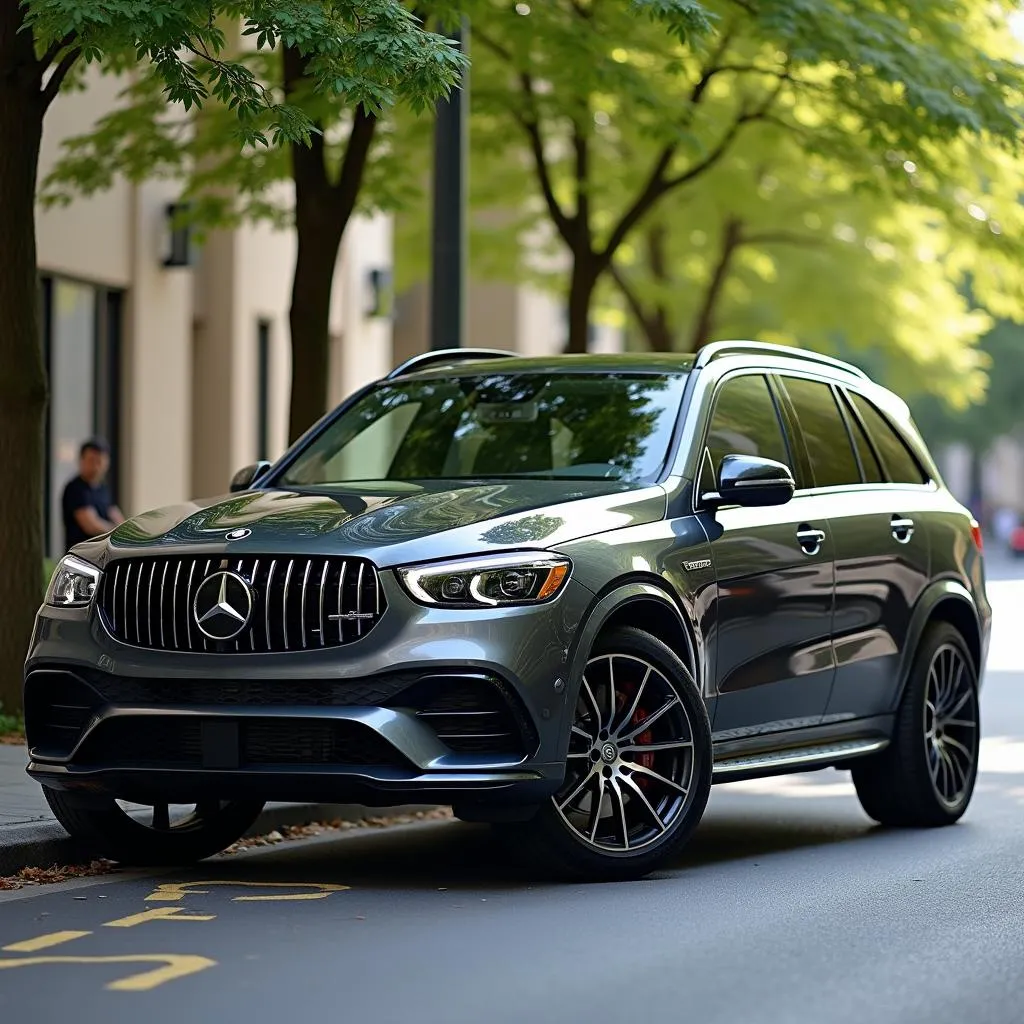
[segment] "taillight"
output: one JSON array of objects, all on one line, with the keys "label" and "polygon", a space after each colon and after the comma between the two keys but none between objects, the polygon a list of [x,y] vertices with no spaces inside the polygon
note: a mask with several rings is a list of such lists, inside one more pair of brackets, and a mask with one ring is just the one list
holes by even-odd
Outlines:
[{"label": "taillight", "polygon": [[981,528],[978,522],[972,518],[971,521],[971,531],[974,542],[979,551],[983,551],[983,538]]}]

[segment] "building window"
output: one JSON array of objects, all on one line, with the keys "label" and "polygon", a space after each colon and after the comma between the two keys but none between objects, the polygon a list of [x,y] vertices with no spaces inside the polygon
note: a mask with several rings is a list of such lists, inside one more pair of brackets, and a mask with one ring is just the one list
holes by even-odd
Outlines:
[{"label": "building window", "polygon": [[256,459],[261,460],[269,459],[270,445],[270,392],[271,350],[271,321],[260,319],[257,324],[256,434]]},{"label": "building window", "polygon": [[47,275],[41,283],[43,343],[50,384],[50,399],[47,423],[47,452],[45,526],[47,550],[51,557],[62,554],[64,542],[61,497],[65,484],[77,473],[80,443],[95,434],[107,438],[112,448],[108,485],[116,503],[118,499],[118,448],[120,389],[119,370],[121,339],[122,293],[86,283]]}]

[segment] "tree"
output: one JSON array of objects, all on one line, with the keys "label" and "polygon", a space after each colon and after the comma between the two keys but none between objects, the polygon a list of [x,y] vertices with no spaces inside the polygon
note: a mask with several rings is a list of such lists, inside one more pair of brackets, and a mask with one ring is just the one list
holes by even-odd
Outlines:
[{"label": "tree", "polygon": [[[43,196],[47,202],[62,202],[109,187],[119,174],[133,181],[168,176],[181,181],[192,224],[201,230],[263,219],[295,228],[297,253],[289,315],[292,362],[289,439],[294,440],[326,410],[328,393],[329,317],[333,280],[341,239],[356,208],[390,207],[404,191],[407,171],[388,159],[391,146],[388,118],[395,103],[405,104],[418,113],[436,93],[437,74],[450,83],[460,66],[460,55],[439,37],[422,31],[420,17],[412,16],[395,0],[387,6],[390,22],[362,28],[373,40],[367,58],[377,68],[386,60],[383,95],[368,95],[351,85],[332,93],[320,88],[311,56],[292,43],[261,49],[235,48],[233,60],[247,69],[270,95],[284,98],[316,128],[309,137],[274,149],[238,145],[234,110],[223,104],[211,104],[198,116],[173,121],[162,115],[166,103],[159,68],[149,67],[125,91],[125,103],[83,134],[65,141],[65,153],[44,184]],[[449,14],[448,5],[433,2],[430,11]]]},{"label": "tree", "polygon": [[973,500],[981,496],[981,469],[983,460],[998,438],[1015,432],[1024,426],[1024,406],[1020,401],[1024,388],[1024,326],[1002,321],[982,338],[979,348],[988,363],[988,386],[983,396],[969,405],[957,407],[930,392],[919,389],[910,399],[910,405],[920,430],[931,446],[936,447],[956,442],[965,444],[971,452],[971,495],[965,496]]},{"label": "tree", "polygon": [[[975,342],[992,324],[991,316],[971,307],[976,300],[999,305],[1004,316],[1024,317],[1024,297],[1012,285],[1019,265],[1024,211],[1015,196],[1024,193],[1024,164],[973,157],[969,164],[948,153],[944,190],[956,192],[953,211],[947,210],[944,195],[929,196],[917,179],[917,164],[893,152],[912,192],[867,187],[873,170],[869,161],[845,162],[808,152],[781,130],[738,145],[713,176],[667,200],[659,212],[623,250],[611,272],[650,348],[690,352],[716,337],[751,337],[829,349],[842,337],[853,352],[884,348],[892,385],[917,388],[924,370],[933,390],[964,399],[980,397],[984,376]],[[990,281],[983,291],[971,293],[966,286],[969,274],[983,267]]]},{"label": "tree", "polygon": [[0,455],[15,485],[0,509],[0,609],[0,699],[8,708],[19,707],[21,666],[37,601],[42,552],[43,432],[48,383],[40,344],[34,218],[38,159],[44,115],[60,89],[84,64],[104,60],[113,70],[142,67],[165,98],[188,111],[214,100],[231,110],[236,146],[251,148],[284,145],[316,154],[320,137],[315,122],[286,96],[265,85],[243,61],[232,58],[224,23],[241,23],[243,33],[260,51],[280,47],[293,54],[296,69],[319,95],[338,97],[370,116],[402,94],[427,102],[446,92],[456,78],[461,58],[442,37],[426,33],[398,0],[278,0],[274,3],[234,0],[9,0],[0,5],[0,140],[0,307],[6,320],[0,339]]},{"label": "tree", "polygon": [[[583,351],[594,294],[634,230],[648,218],[659,217],[664,199],[717,175],[733,151],[753,135],[764,146],[781,135],[797,138],[803,150],[866,169],[860,184],[899,201],[916,189],[934,193],[936,205],[953,210],[945,164],[945,150],[981,145],[1010,148],[1017,144],[1022,72],[996,40],[1009,5],[967,0],[946,4],[899,0],[867,5],[820,0],[716,0],[701,7],[690,0],[634,0],[630,4],[593,0],[548,0],[544,3],[469,2],[474,28],[474,95],[478,138],[488,130],[507,141],[515,132],[529,157],[545,217],[570,259],[568,351]],[[918,166],[916,187],[902,167],[911,158]]]}]

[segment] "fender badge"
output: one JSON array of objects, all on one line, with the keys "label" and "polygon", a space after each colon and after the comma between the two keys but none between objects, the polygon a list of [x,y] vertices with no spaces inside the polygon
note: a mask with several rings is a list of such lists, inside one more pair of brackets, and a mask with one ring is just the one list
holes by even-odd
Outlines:
[{"label": "fender badge", "polygon": [[684,561],[683,566],[685,570],[690,571],[699,570],[711,567],[712,563],[711,559],[699,559],[701,560],[689,561]]},{"label": "fender badge", "polygon": [[225,540],[231,541],[243,539],[251,535],[251,530],[247,528],[240,528],[229,531],[225,536]]}]

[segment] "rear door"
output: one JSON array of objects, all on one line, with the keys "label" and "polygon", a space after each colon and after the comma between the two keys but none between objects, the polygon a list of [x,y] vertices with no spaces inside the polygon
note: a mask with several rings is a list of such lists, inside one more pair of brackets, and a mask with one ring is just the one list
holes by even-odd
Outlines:
[{"label": "rear door", "polygon": [[[716,624],[716,682],[718,697],[713,725],[716,741],[818,723],[824,713],[833,677],[830,631],[833,595],[833,551],[821,499],[806,493],[781,506],[762,508],[723,507],[700,515],[709,539],[717,579]],[[730,375],[718,386],[705,439],[705,469],[700,482],[701,493],[713,489],[722,458],[729,454],[755,455],[794,465],[794,457],[782,427],[778,404],[763,373]]]},{"label": "rear door", "polygon": [[930,572],[929,534],[924,519],[934,504],[934,486],[887,416],[866,397],[851,390],[842,397],[843,406],[864,472],[865,484],[830,513],[836,540],[836,602],[833,628],[837,675],[826,714],[831,717],[869,716],[890,711],[898,686],[898,668],[916,602],[927,585]]}]

